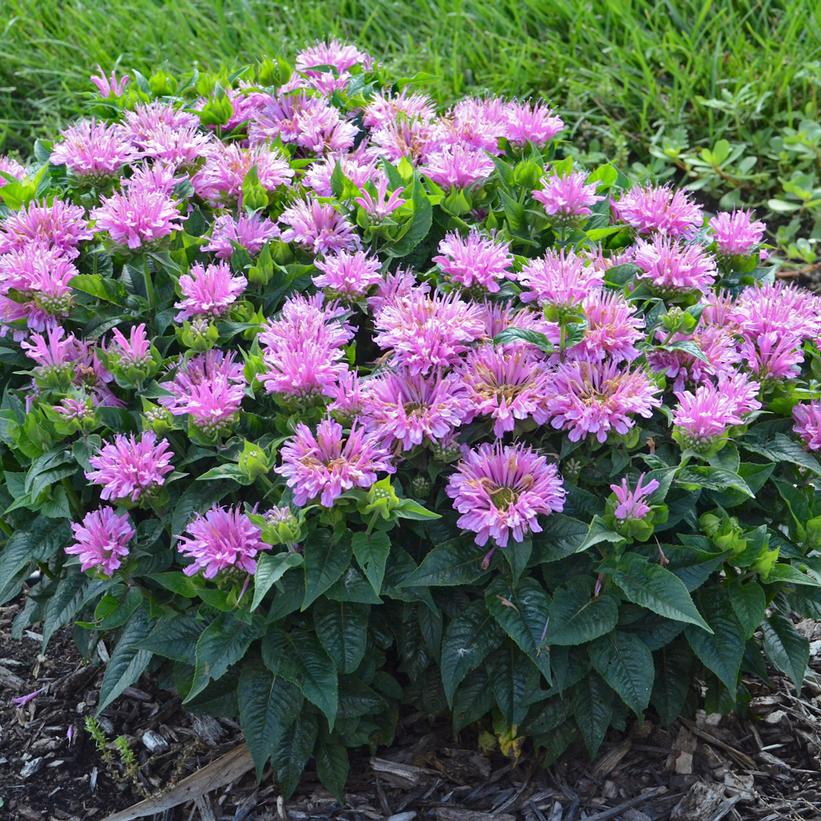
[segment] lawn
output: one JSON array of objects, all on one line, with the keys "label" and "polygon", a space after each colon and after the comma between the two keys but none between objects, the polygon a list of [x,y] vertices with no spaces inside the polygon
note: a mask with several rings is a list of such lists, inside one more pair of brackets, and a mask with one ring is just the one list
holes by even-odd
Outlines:
[{"label": "lawn", "polygon": [[88,72],[96,63],[149,73],[161,67],[173,73],[212,69],[225,64],[239,67],[273,53],[289,53],[321,36],[335,36],[353,41],[407,76],[421,73],[443,103],[465,94],[544,95],[553,101],[576,132],[571,135],[592,163],[606,155],[622,166],[633,163],[638,178],[648,173],[688,178],[708,201],[723,198],[722,206],[751,205],[779,229],[778,244],[795,265],[807,268],[815,262],[815,242],[821,235],[821,191],[818,174],[821,139],[817,105],[821,66],[821,7],[809,0],[786,2],[738,0],[659,2],[547,0],[419,0],[409,3],[374,0],[305,0],[299,3],[273,3],[268,0],[126,0],[116,3],[40,0],[4,0],[0,18],[0,143],[4,151],[25,151],[33,135],[49,134],[79,109],[78,93],[88,89]]}]

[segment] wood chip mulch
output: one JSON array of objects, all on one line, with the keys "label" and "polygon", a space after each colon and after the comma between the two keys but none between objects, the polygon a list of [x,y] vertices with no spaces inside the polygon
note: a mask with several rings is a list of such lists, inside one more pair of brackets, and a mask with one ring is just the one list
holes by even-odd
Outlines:
[{"label": "wood chip mulch", "polygon": [[[446,724],[415,715],[404,716],[395,747],[351,758],[351,777],[343,805],[322,789],[310,768],[297,794],[284,803],[269,773],[257,784],[236,723],[196,717],[181,710],[179,700],[147,681],[127,690],[99,721],[109,739],[125,736],[138,764],[129,776],[112,744],[102,757],[84,728],[84,717],[94,712],[100,669],[82,662],[67,630],[55,637],[43,656],[38,633],[27,632],[19,642],[9,637],[17,603],[0,609],[0,818],[29,821],[148,818],[157,821],[281,821],[346,820],[525,821],[721,821],[818,821],[821,817],[821,625],[807,622],[799,626],[811,640],[813,668],[799,696],[784,678],[774,675],[769,688],[757,684],[747,719],[700,715],[665,729],[648,720],[624,734],[611,733],[597,761],[589,762],[581,752],[546,770],[528,753],[515,763],[499,755],[483,756],[470,732],[455,739]],[[21,707],[12,700],[39,690],[39,694]]]}]

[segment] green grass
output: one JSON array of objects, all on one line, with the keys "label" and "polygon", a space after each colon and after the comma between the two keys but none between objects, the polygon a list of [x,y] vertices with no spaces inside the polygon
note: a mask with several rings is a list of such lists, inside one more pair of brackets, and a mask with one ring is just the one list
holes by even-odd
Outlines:
[{"label": "green grass", "polygon": [[[306,0],[282,3],[265,0],[108,0],[4,0],[0,5],[0,146],[26,154],[34,134],[47,135],[78,110],[76,92],[89,89],[88,76],[95,63],[149,72],[159,67],[175,72],[249,63],[274,52],[290,57],[298,48],[320,37],[335,36],[353,41],[405,76],[421,72],[433,75],[424,83],[444,104],[467,93],[535,94],[550,97],[572,128],[574,138],[594,156],[603,151],[623,165],[630,159],[653,164],[653,173],[667,172],[702,179],[707,193],[733,187],[738,201],[757,205],[783,193],[779,179],[789,173],[794,157],[772,142],[784,129],[817,119],[817,98],[821,75],[821,6],[811,0],[686,0],[659,2],[620,0],[416,0],[409,2],[370,0]],[[752,175],[721,164],[698,168],[698,148],[712,147],[722,138],[758,159]],[[812,195],[797,207],[783,209],[786,219],[797,213],[801,230],[812,226]],[[803,170],[818,173],[818,135],[800,158]],[[797,187],[817,186],[815,178]]]}]

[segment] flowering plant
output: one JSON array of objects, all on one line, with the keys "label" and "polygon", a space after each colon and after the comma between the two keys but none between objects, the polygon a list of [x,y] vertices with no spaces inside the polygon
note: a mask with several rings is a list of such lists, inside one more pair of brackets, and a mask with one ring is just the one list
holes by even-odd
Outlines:
[{"label": "flowering plant", "polygon": [[801,686],[809,644],[792,625],[793,613],[821,617],[821,462],[821,298],[775,280],[761,224],[745,211],[708,215],[688,194],[663,186],[633,186],[612,164],[584,170],[563,155],[563,121],[544,103],[465,98],[442,115],[427,96],[392,78],[355,47],[331,42],[232,75],[97,77],[87,119],[66,129],[53,145],[37,142],[30,166],[3,160],[0,232],[2,530],[0,604],[28,590],[14,631],[40,621],[44,642],[70,621],[89,656],[101,638],[114,642],[102,681],[101,711],[147,670],[182,696],[188,709],[238,717],[260,774],[269,761],[284,793],[292,792],[310,758],[323,782],[339,795],[347,778],[347,748],[389,743],[403,709],[451,714],[454,730],[485,723],[518,750],[527,740],[550,762],[578,739],[593,756],[609,728],[651,710],[668,723],[706,698],[710,709],[730,709],[749,695],[742,675],[763,673],[762,653]]}]

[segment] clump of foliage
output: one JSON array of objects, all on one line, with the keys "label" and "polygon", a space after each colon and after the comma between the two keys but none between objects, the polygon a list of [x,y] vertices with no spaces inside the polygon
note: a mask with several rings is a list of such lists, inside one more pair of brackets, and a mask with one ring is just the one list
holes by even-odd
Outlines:
[{"label": "clump of foliage", "polygon": [[450,716],[456,733],[471,726],[513,756],[529,744],[549,763],[578,742],[593,756],[609,730],[651,710],[666,724],[705,701],[712,711],[743,707],[748,694],[741,675],[766,675],[767,659],[801,686],[809,646],[793,625],[793,614],[819,615],[821,436],[821,298],[775,281],[761,222],[744,210],[707,215],[686,191],[629,181],[609,162],[585,169],[567,153],[561,118],[545,103],[466,98],[442,115],[424,93],[400,87],[367,54],[334,41],[230,75],[96,77],[87,117],[36,149],[32,168],[4,161],[0,239],[3,503],[0,603],[28,590],[15,632],[41,622],[45,645],[67,623],[89,655],[101,637],[114,643],[102,682],[101,711],[147,671],[181,695],[188,709],[238,718],[260,773],[269,762],[284,793],[292,793],[309,759],[329,789],[342,793],[350,748],[388,744],[404,709]]}]

